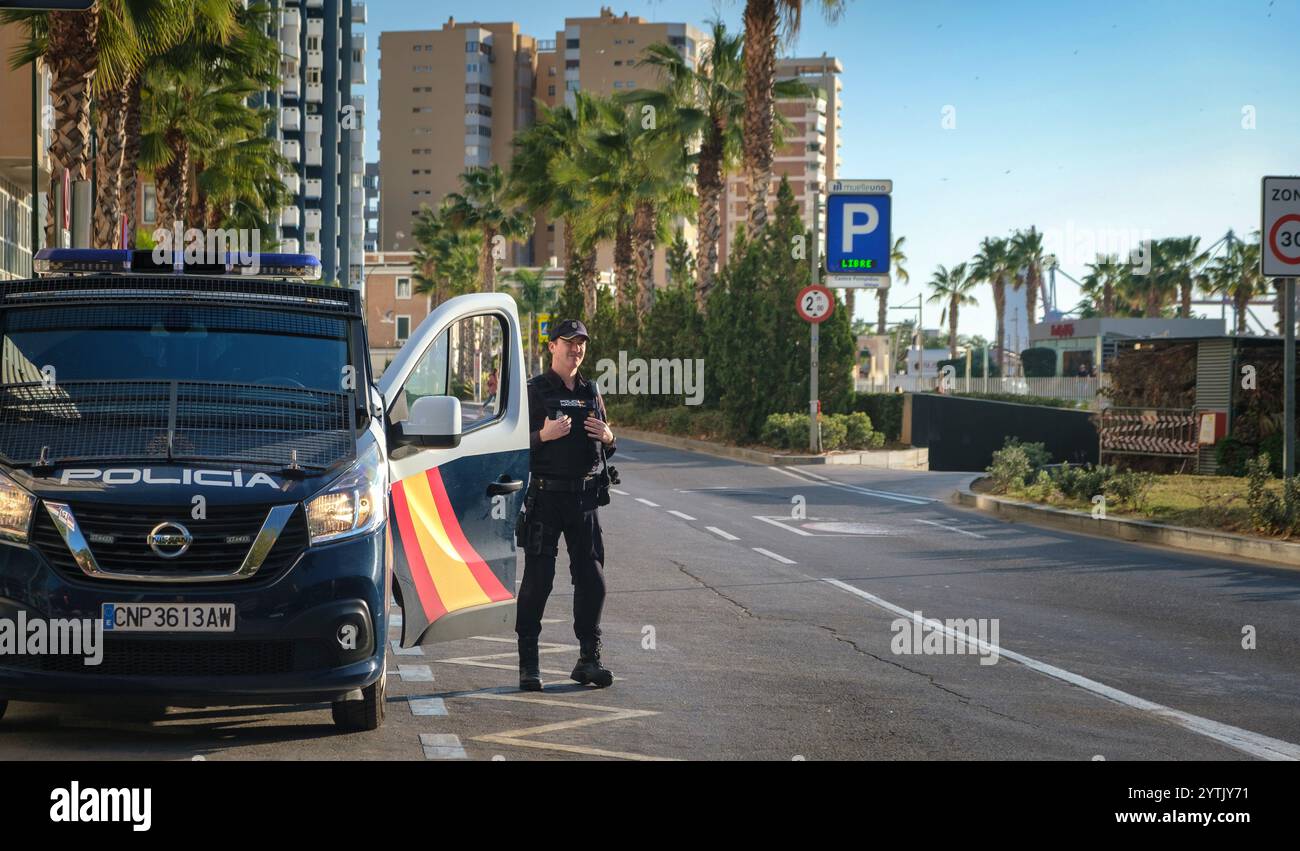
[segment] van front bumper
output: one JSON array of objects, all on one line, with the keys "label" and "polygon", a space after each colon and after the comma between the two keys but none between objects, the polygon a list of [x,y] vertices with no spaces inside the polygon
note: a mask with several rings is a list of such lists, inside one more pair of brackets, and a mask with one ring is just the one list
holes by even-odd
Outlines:
[{"label": "van front bumper", "polygon": [[305,550],[293,567],[262,583],[255,580],[188,586],[67,578],[51,567],[39,552],[26,546],[0,545],[0,621],[31,624],[37,620],[99,622],[105,603],[230,603],[236,608],[234,632],[192,633],[103,632],[100,664],[88,666],[82,654],[19,654],[0,643],[0,700],[75,701],[108,697],[193,706],[315,702],[337,700],[376,681],[382,674],[388,622],[385,528],[367,536]]}]

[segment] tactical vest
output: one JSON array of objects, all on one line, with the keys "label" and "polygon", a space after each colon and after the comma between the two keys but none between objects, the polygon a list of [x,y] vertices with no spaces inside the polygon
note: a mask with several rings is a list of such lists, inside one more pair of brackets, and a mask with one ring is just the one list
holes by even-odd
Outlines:
[{"label": "tactical vest", "polygon": [[596,441],[585,432],[584,421],[587,415],[599,418],[596,402],[596,388],[593,382],[575,382],[574,390],[569,390],[561,381],[553,382],[544,374],[531,380],[529,384],[536,388],[545,407],[547,419],[554,419],[559,414],[566,414],[572,419],[571,429],[566,436],[542,443],[530,456],[530,470],[537,475],[571,479],[578,479],[598,472],[600,467],[599,454]]}]

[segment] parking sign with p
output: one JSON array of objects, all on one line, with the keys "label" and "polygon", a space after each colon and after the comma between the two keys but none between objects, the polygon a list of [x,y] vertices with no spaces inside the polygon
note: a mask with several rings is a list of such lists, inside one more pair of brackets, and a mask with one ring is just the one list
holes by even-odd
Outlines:
[{"label": "parking sign with p", "polygon": [[869,181],[831,181],[827,204],[826,248],[828,284],[833,287],[860,287],[875,288],[889,285],[891,241],[891,180]]}]

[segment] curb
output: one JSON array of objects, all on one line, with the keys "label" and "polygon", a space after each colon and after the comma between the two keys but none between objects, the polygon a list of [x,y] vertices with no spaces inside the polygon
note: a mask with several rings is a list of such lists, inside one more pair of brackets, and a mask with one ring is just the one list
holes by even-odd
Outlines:
[{"label": "curb", "polygon": [[928,469],[928,449],[849,452],[827,455],[788,455],[726,445],[713,442],[628,428],[620,428],[618,434],[627,438],[670,448],[682,449],[725,458],[772,466],[844,464],[865,466],[870,468],[920,470]]},{"label": "curb", "polygon": [[1131,542],[1149,544],[1219,556],[1266,561],[1278,566],[1300,568],[1300,544],[1156,523],[1146,521],[1115,518],[1094,518],[1088,513],[1039,505],[962,490],[954,492],[951,501],[961,506],[970,507],[1015,521],[1020,521]]}]

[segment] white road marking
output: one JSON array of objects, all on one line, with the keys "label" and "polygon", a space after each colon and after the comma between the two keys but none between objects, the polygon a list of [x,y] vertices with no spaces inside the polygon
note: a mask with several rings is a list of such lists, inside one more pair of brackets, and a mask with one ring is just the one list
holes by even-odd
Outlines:
[{"label": "white road marking", "polygon": [[[827,486],[888,500],[917,505],[923,505],[937,501],[932,498],[916,496],[876,490],[839,482],[811,473],[803,472],[796,474],[775,466],[768,466],[769,469],[779,472],[812,486]],[[804,476],[812,476],[821,481],[815,481]]]},{"label": "white road marking", "polygon": [[620,450],[614,454],[621,460],[629,460],[633,461],[638,460],[637,457],[638,456],[630,455]]},{"label": "white road marking", "polygon": [[628,493],[619,489],[610,487],[610,490],[612,493],[623,496],[627,496]]},{"label": "white road marking", "polygon": [[390,614],[389,618],[390,626],[401,627],[403,622],[402,616],[399,612],[398,613]]},{"label": "white road marking", "polygon": [[789,526],[771,518],[757,515],[753,515],[754,518],[787,531],[793,532],[802,536],[813,536],[812,533],[806,531],[795,527]]},{"label": "white road marking", "polygon": [[408,705],[413,716],[444,716],[448,715],[443,698],[437,697],[413,697],[408,697]]},{"label": "white road marking", "polygon": [[644,504],[650,507],[661,507],[656,503],[651,501],[643,498],[635,498],[637,502]]},{"label": "white road marking", "polygon": [[732,535],[725,531],[713,526],[707,526],[706,529],[721,537],[726,540],[732,541],[739,540],[737,536]]},{"label": "white road marking", "polygon": [[390,644],[395,655],[400,656],[423,656],[424,652],[422,647],[418,645],[411,648],[402,648],[398,640],[391,640]]},{"label": "white road marking", "polygon": [[785,564],[796,564],[797,562],[786,558],[780,555],[765,549],[757,547],[752,547],[753,550],[778,562]]},{"label": "white road marking", "polygon": [[434,679],[433,674],[429,666],[425,665],[398,665],[398,671],[399,675],[403,682],[432,682]]},{"label": "white road marking", "polygon": [[421,733],[420,740],[426,759],[468,759],[467,755],[457,735],[451,734],[443,734]]},{"label": "white road marking", "polygon": [[469,698],[531,703],[551,707],[565,707],[598,714],[571,720],[474,737],[474,741],[563,752],[587,756],[596,756],[643,761],[656,761],[668,758],[568,744],[535,740],[534,736],[625,720],[654,716],[657,712],[646,710],[630,709],[543,697],[528,697],[523,695],[492,692],[481,692],[462,695]]},{"label": "white road marking", "polygon": [[934,526],[976,538],[982,539],[986,539],[986,536],[971,532],[952,526],[933,521],[916,518],[916,522]]},{"label": "white road marking", "polygon": [[690,521],[694,521],[696,518],[682,512],[674,510],[669,510],[668,513],[678,517],[682,519]]},{"label": "white road marking", "polygon": [[[926,620],[927,624],[955,638],[976,646],[982,651],[1010,659],[1049,677],[1074,685],[1109,700],[1152,715],[1196,734],[1204,736],[1249,755],[1269,760],[1300,760],[1300,745],[1295,744],[1183,712],[1136,696],[1074,673],[989,643],[949,627],[936,620]],[[836,579],[823,577],[824,581],[901,617],[916,618],[914,613],[863,590]]]}]

